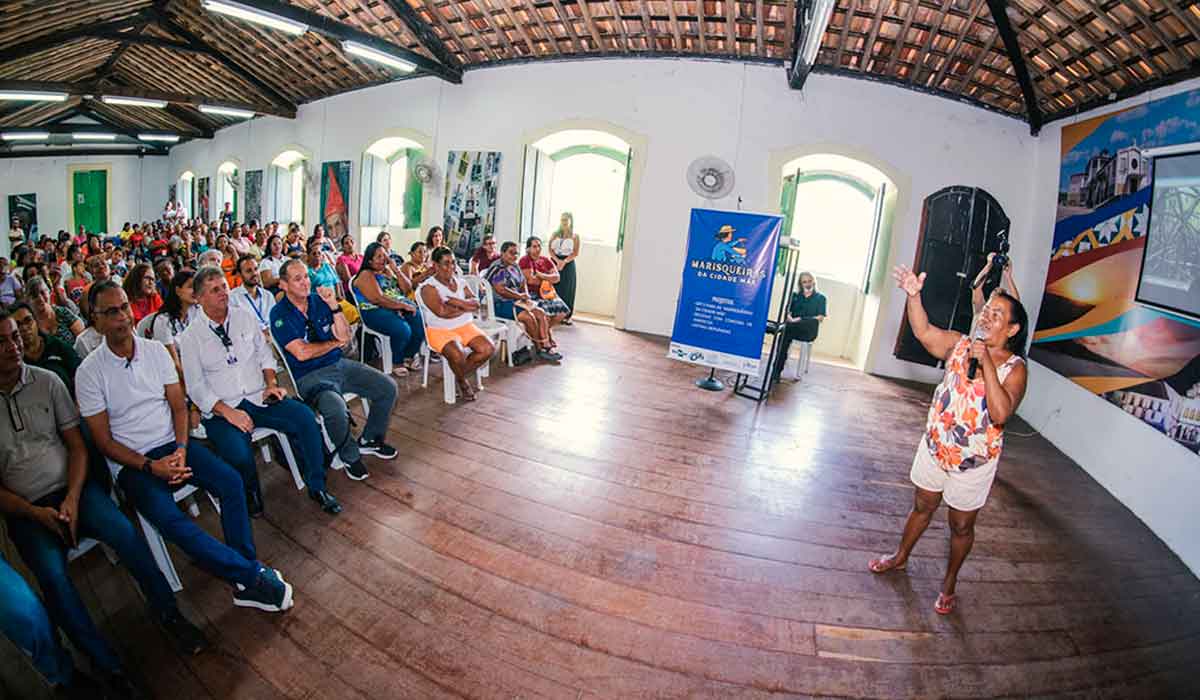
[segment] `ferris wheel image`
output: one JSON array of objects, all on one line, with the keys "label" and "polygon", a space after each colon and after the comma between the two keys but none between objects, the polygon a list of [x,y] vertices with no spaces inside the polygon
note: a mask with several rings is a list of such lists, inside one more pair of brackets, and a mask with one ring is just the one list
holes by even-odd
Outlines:
[{"label": "ferris wheel image", "polygon": [[1146,248],[1143,275],[1159,285],[1185,290],[1194,282],[1200,282],[1200,184],[1165,188],[1157,193],[1153,200],[1151,240]]}]

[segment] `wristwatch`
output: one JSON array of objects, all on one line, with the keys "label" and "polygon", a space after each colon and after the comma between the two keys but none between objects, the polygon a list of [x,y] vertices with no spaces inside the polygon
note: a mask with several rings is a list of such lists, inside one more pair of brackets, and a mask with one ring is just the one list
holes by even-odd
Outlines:
[{"label": "wristwatch", "polygon": [[343,313],[343,309],[341,305],[340,304],[335,307],[331,308],[331,313],[336,314]]}]

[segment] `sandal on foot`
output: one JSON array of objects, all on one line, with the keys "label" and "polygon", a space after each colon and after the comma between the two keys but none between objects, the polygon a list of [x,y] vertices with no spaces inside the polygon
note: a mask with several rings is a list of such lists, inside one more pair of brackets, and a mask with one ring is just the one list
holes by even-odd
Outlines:
[{"label": "sandal on foot", "polygon": [[895,564],[896,557],[893,555],[886,555],[870,560],[868,567],[871,572],[879,574],[894,570],[898,570],[903,571],[906,567],[906,562]]},{"label": "sandal on foot", "polygon": [[956,606],[956,595],[952,594],[948,595],[940,592],[934,607],[935,612],[941,615],[947,615],[953,612]]}]

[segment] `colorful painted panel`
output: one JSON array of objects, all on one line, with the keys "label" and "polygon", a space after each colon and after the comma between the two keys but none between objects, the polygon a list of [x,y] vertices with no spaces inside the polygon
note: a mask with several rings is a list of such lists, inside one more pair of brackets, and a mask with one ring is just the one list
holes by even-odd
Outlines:
[{"label": "colorful painted panel", "polygon": [[322,163],[320,212],[322,223],[329,238],[336,242],[349,232],[348,206],[346,201],[350,186],[351,161],[337,161]]},{"label": "colorful painted panel", "polygon": [[497,197],[500,174],[501,153],[476,151],[449,151],[445,188],[444,230],[446,245],[451,248],[459,259],[467,257],[479,246],[486,235],[494,234]]},{"label": "colorful painted panel", "polygon": [[264,170],[251,170],[246,172],[245,183],[246,212],[245,217],[246,222],[255,221],[262,223],[263,186]]}]

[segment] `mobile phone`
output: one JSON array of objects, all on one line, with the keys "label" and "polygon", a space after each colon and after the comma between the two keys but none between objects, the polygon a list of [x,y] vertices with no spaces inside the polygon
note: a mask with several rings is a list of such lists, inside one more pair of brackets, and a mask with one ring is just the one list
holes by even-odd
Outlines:
[{"label": "mobile phone", "polygon": [[278,396],[274,394],[271,394],[266,397],[265,402],[266,404],[271,405],[276,403],[280,400]]}]

